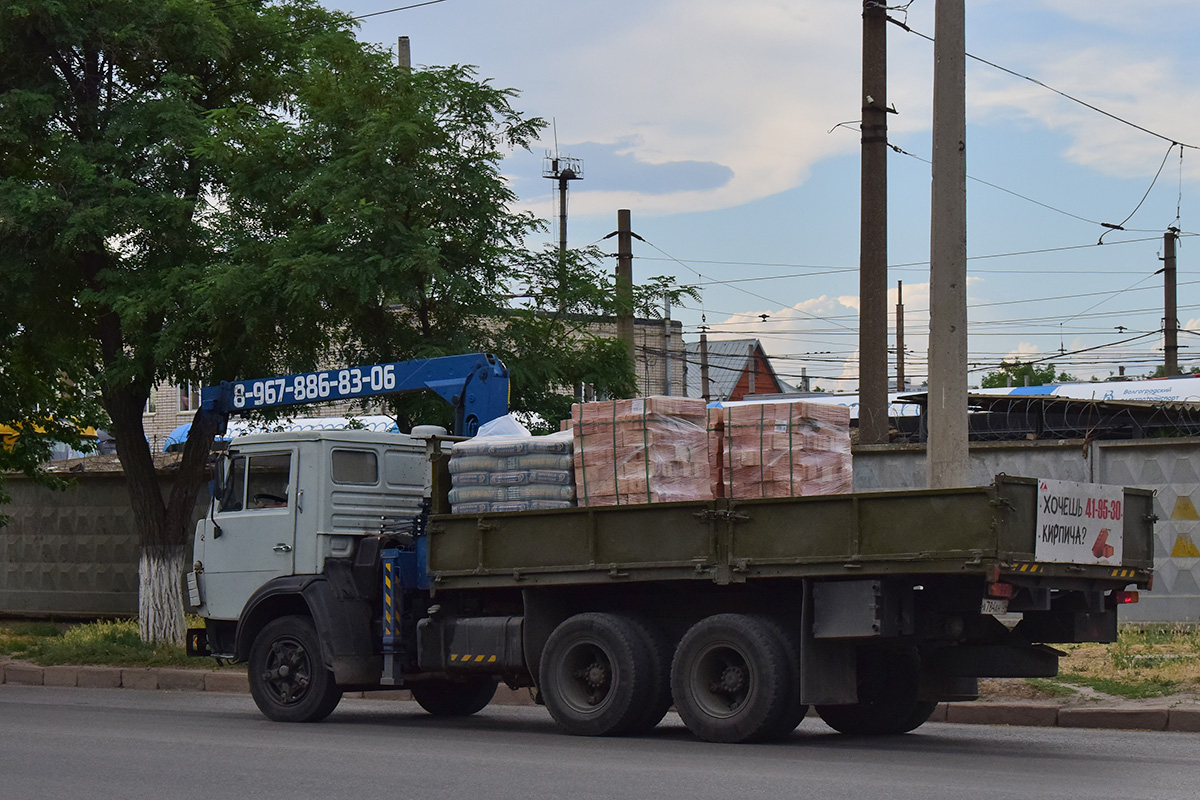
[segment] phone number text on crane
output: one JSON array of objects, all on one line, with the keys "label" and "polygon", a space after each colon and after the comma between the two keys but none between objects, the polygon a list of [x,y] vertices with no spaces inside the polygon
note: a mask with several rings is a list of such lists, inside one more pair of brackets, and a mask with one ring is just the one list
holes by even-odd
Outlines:
[{"label": "phone number text on crane", "polygon": [[389,391],[396,387],[395,364],[334,370],[277,378],[244,382],[235,385],[233,403],[234,409],[242,409],[327,399],[338,399],[357,396],[363,393]]}]

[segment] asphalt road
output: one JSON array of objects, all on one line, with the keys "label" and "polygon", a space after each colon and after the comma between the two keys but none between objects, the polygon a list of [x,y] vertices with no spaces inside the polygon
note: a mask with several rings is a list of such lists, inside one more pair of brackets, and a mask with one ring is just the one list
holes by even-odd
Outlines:
[{"label": "asphalt road", "polygon": [[543,708],[495,706],[468,720],[433,719],[409,702],[347,699],[324,724],[288,725],[266,722],[245,695],[72,689],[4,685],[0,687],[0,796],[6,800],[65,799],[302,798],[440,798],[493,800],[551,798],[578,800],[746,798],[956,798],[1043,800],[1058,798],[1148,800],[1193,800],[1200,795],[1200,734],[928,724],[911,735],[873,740],[842,737],[812,718],[786,741],[775,745],[716,745],[694,740],[672,713],[650,736],[628,739],[584,739],[559,734]]}]

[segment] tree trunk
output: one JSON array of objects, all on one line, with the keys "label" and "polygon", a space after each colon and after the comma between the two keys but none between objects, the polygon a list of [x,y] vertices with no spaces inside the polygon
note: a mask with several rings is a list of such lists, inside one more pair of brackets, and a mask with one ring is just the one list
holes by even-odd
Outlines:
[{"label": "tree trunk", "polygon": [[163,492],[142,424],[142,409],[148,388],[131,383],[103,389],[103,402],[112,422],[112,429],[123,468],[142,551],[139,567],[139,628],[142,639],[148,642],[167,642],[182,645],[184,641],[184,610],[180,577],[190,551],[193,513],[206,468],[207,458],[215,434],[223,428],[224,420],[211,412],[199,411],[194,418],[168,502],[164,501]]},{"label": "tree trunk", "polygon": [[139,633],[144,642],[169,642],[179,644],[184,641],[185,630],[184,613],[180,580],[186,555],[186,547],[169,548],[143,548],[139,564]]}]

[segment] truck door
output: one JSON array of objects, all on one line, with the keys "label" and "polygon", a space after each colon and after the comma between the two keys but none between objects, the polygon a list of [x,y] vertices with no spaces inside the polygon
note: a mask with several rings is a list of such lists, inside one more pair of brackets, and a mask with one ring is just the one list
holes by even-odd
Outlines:
[{"label": "truck door", "polygon": [[203,582],[207,616],[220,619],[236,619],[253,592],[273,577],[293,574],[294,562],[298,467],[295,449],[236,454],[230,459],[225,486],[214,513],[214,520],[220,532],[205,543]]}]

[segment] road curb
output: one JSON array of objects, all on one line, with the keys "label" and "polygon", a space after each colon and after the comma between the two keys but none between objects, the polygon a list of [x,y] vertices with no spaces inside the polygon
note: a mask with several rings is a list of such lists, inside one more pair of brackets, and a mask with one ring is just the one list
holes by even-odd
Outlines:
[{"label": "road curb", "polygon": [[1059,727],[1094,728],[1161,731],[1166,730],[1170,710],[1166,708],[1128,709],[1096,708],[1067,708],[1059,710]]},{"label": "road curb", "polygon": [[[1077,728],[1182,732],[1200,732],[1200,708],[1068,708],[1051,704],[976,701],[939,704],[928,721],[958,724]],[[40,666],[10,659],[0,662],[0,683],[39,686],[230,693],[249,693],[246,672],[238,670],[207,670],[180,668],[126,668],[95,666]],[[502,685],[498,689],[492,704],[504,706],[533,706],[535,702],[529,689],[511,689]],[[412,700],[410,691],[349,692],[346,697],[352,699]]]},{"label": "road curb", "polygon": [[1171,708],[1168,717],[1167,731],[1191,732],[1200,732],[1200,709],[1185,709]]},{"label": "road curb", "polygon": [[1058,707],[1042,704],[1018,703],[971,702],[946,704],[947,708],[945,721],[960,724],[1005,725],[1032,727],[1054,727],[1059,724]]}]

